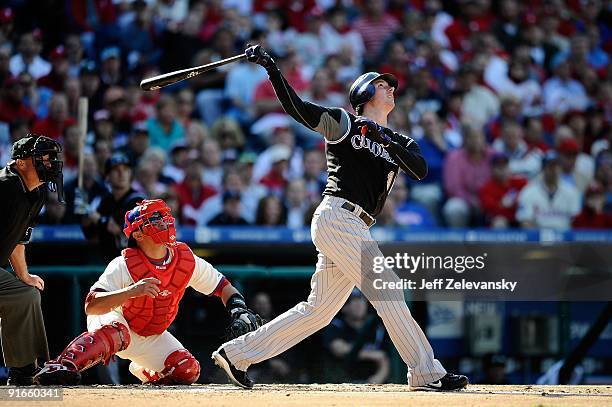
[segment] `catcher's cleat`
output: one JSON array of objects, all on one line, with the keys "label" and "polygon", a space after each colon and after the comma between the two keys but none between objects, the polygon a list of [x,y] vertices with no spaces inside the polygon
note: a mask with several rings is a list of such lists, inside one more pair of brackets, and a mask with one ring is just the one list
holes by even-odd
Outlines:
[{"label": "catcher's cleat", "polygon": [[432,391],[451,391],[463,389],[467,386],[469,382],[467,377],[463,375],[459,375],[448,373],[445,376],[436,381],[428,383],[424,385],[418,386],[410,386],[411,391],[419,390]]},{"label": "catcher's cleat", "polygon": [[78,371],[60,363],[51,362],[47,362],[43,368],[33,377],[34,384],[46,386],[51,385],[79,385],[81,380],[81,375]]},{"label": "catcher's cleat", "polygon": [[212,358],[216,365],[223,369],[227,375],[230,380],[236,385],[246,389],[252,389],[254,384],[254,383],[248,376],[246,371],[241,371],[235,368],[231,363],[224,350],[225,349],[221,349],[216,351],[212,353]]}]

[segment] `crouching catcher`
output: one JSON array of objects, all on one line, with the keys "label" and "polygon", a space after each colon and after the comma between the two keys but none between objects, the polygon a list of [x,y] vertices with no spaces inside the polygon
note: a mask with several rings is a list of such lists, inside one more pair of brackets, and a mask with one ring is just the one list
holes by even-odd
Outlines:
[{"label": "crouching catcher", "polygon": [[240,332],[258,329],[260,318],[247,309],[243,297],[222,274],[206,261],[196,256],[185,243],[177,242],[174,220],[167,205],[161,200],[145,200],[125,214],[124,234],[129,238],[128,248],[122,251],[122,255],[111,261],[104,272],[92,287],[85,301],[88,331],[75,338],[57,358],[46,363],[42,370],[34,378],[34,383],[44,385],[71,385],[80,383],[81,372],[101,362],[106,363],[115,355],[131,361],[129,370],[144,383],[159,384],[192,384],[198,380],[200,373],[200,364],[194,357],[167,329],[176,317],[181,299],[187,287],[192,287],[199,292],[220,297],[232,318],[232,326]]}]

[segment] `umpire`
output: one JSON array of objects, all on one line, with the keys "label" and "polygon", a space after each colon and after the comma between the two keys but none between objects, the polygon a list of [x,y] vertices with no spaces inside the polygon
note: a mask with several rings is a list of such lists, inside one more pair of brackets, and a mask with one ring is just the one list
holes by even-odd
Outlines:
[{"label": "umpire", "polygon": [[36,135],[29,135],[13,143],[11,160],[6,167],[0,170],[0,214],[0,266],[4,267],[10,262],[14,275],[4,269],[0,268],[0,324],[3,355],[5,363],[9,368],[8,385],[32,385],[32,377],[37,371],[37,358],[49,359],[49,354],[42,312],[40,290],[44,290],[44,281],[39,277],[28,272],[25,255],[25,246],[31,237],[34,221],[45,203],[47,195],[47,187],[57,189],[59,202],[63,203],[63,180],[62,171],[63,163],[59,155],[63,149],[59,143],[47,137]]}]

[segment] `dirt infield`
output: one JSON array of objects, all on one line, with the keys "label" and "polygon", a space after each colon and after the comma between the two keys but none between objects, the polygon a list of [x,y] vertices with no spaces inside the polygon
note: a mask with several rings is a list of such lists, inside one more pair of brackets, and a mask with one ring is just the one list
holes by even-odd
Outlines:
[{"label": "dirt infield", "polygon": [[[266,407],[275,406],[398,406],[497,406],[505,405],[512,406],[612,406],[612,386],[495,386],[473,385],[462,391],[445,393],[419,392],[408,392],[405,385],[314,385],[257,385],[253,391],[242,390],[230,385],[204,385],[168,387],[140,386],[102,386],[65,388],[62,406],[111,407],[127,406],[132,407],[181,407],[191,405]],[[46,402],[28,402],[27,405],[49,405],[58,403]],[[24,402],[9,402],[2,405],[25,406]]]}]

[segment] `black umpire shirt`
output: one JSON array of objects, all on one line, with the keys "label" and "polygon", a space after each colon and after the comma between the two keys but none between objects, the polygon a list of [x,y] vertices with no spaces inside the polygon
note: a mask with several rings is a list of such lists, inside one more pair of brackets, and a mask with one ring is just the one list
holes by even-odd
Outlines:
[{"label": "black umpire shirt", "polygon": [[44,184],[29,192],[20,176],[8,166],[0,170],[0,267],[6,266],[9,262],[9,257],[18,243],[29,241],[31,230],[28,229],[33,227],[35,219],[38,215],[46,200],[47,194],[47,185]]}]

